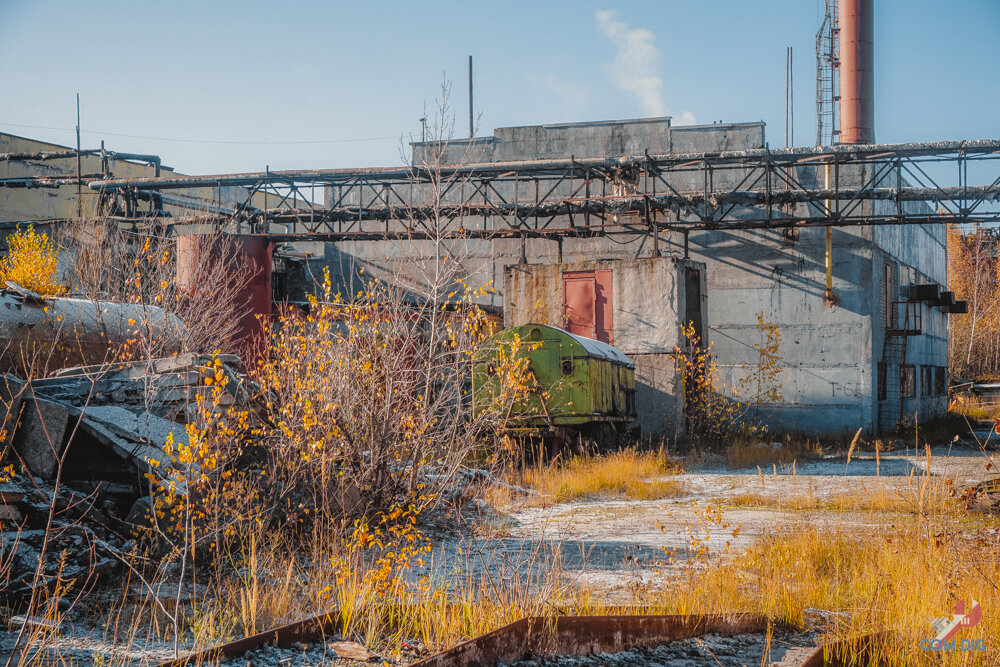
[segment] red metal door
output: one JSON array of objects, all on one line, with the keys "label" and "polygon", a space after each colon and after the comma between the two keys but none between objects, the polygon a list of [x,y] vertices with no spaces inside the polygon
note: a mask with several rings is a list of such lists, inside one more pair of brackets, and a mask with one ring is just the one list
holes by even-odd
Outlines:
[{"label": "red metal door", "polygon": [[571,333],[590,338],[595,338],[596,283],[593,271],[581,271],[579,272],[567,272],[563,274],[563,302],[563,316],[565,329]]},{"label": "red metal door", "polygon": [[563,316],[565,329],[571,333],[613,344],[613,332],[612,271],[608,270],[567,272],[563,273]]}]

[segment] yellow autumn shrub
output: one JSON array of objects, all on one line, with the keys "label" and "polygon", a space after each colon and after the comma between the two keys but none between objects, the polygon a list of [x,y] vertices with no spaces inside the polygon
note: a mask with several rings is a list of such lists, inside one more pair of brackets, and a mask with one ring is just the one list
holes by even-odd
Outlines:
[{"label": "yellow autumn shrub", "polygon": [[36,232],[32,226],[25,230],[21,230],[8,237],[8,255],[0,260],[0,277],[5,283],[10,282],[45,296],[57,295],[65,292],[65,287],[58,281],[58,251],[47,234]]}]

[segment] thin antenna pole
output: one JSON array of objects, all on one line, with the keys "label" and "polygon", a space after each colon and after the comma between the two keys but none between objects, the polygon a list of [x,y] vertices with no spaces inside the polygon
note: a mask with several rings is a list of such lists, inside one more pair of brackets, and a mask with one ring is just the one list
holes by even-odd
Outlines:
[{"label": "thin antenna pole", "polygon": [[471,55],[468,56],[468,80],[469,102],[469,137],[473,138],[474,134],[473,95],[473,59]]},{"label": "thin antenna pole", "polygon": [[80,116],[80,97],[78,91],[76,94],[76,113],[77,117],[76,130],[76,153],[77,171],[76,175],[77,193],[77,218],[82,217],[82,177],[81,154],[81,139]]},{"label": "thin antenna pole", "polygon": [[427,127],[426,102],[424,102],[423,112],[423,116],[419,120],[421,123],[421,142],[424,143],[426,142]]},{"label": "thin antenna pole", "polygon": [[789,128],[790,146],[794,146],[794,77],[793,54],[793,47],[788,46],[788,74],[789,96]]},{"label": "thin antenna pole", "polygon": [[786,47],[786,88],[785,111],[785,131],[786,147],[790,146],[789,130],[790,126],[789,110],[790,102],[790,69],[791,47]]}]

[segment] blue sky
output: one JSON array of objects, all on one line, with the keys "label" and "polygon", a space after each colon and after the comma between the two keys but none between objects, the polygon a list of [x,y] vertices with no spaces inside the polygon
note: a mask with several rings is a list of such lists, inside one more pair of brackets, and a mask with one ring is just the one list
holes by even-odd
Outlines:
[{"label": "blue sky", "polygon": [[[661,112],[695,122],[766,120],[771,146],[784,145],[785,49],[794,47],[796,144],[815,142],[815,34],[822,16],[822,0],[724,0],[637,2],[274,2],[139,2],[65,2],[0,0],[0,130],[66,144],[74,143],[75,92],[81,93],[84,148],[96,146],[103,137],[110,149],[160,154],[166,163],[188,173],[389,165],[400,164],[400,137],[418,136],[425,101],[431,112],[444,78],[452,81],[457,136],[467,134],[466,58],[475,58],[476,107],[482,134],[500,126],[635,117]],[[1000,0],[876,0],[876,137],[881,142],[1000,137]]]}]

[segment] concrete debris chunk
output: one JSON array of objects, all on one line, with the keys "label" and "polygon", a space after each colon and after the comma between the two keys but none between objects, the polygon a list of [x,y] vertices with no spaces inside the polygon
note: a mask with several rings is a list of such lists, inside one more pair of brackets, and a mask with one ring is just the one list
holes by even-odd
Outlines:
[{"label": "concrete debris chunk", "polygon": [[26,402],[22,411],[21,418],[13,438],[13,446],[33,473],[49,479],[54,475],[65,445],[65,438],[70,421],[70,411],[65,404],[37,397]]},{"label": "concrete debris chunk", "polygon": [[188,353],[145,361],[61,369],[47,378],[36,380],[31,383],[34,390],[51,398],[66,401],[76,406],[111,405],[126,406],[135,411],[140,408],[161,417],[173,419],[186,414],[188,406],[197,402],[198,398],[213,400],[213,387],[205,384],[205,378],[215,375],[216,361],[228,381],[225,391],[218,401],[219,409],[250,400],[249,384],[242,375],[242,361],[236,355],[200,355]]},{"label": "concrete debris chunk", "polygon": [[19,629],[22,627],[34,628],[53,633],[57,633],[60,628],[60,624],[56,619],[33,616],[16,615],[12,617],[10,622],[12,629]]},{"label": "concrete debris chunk", "polygon": [[[168,450],[189,444],[186,424],[197,418],[196,411],[214,405],[219,412],[232,405],[249,405],[256,390],[242,373],[242,359],[233,355],[212,356],[189,353],[142,361],[60,369],[48,377],[26,382],[11,375],[0,378],[0,397],[7,408],[8,436],[16,451],[33,473],[43,479],[53,478],[60,455],[67,450],[67,465],[79,479],[93,479],[119,483],[135,478],[135,472],[155,475],[184,494],[189,475],[198,473],[173,463]],[[212,396],[218,385],[205,381],[220,373],[228,379],[222,397]],[[146,483],[139,480],[132,486],[140,496]]]},{"label": "concrete debris chunk", "polygon": [[336,641],[328,644],[329,648],[334,651],[339,658],[351,660],[366,661],[370,659],[373,655],[363,644],[357,642],[345,641]]}]

